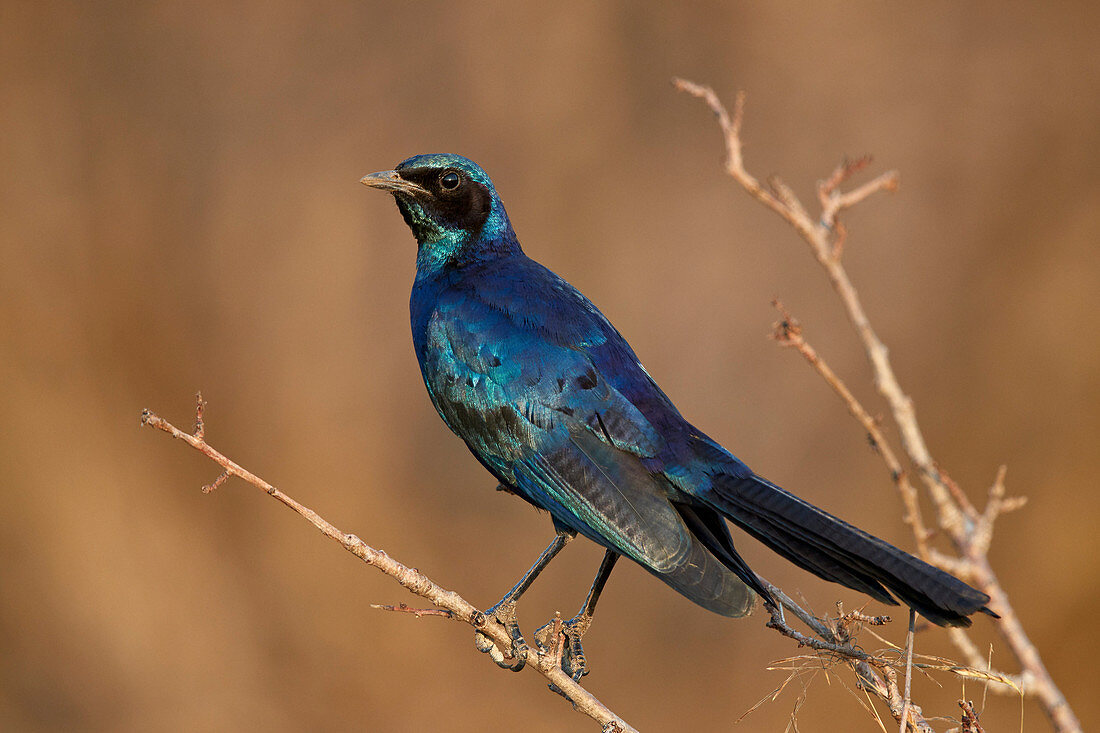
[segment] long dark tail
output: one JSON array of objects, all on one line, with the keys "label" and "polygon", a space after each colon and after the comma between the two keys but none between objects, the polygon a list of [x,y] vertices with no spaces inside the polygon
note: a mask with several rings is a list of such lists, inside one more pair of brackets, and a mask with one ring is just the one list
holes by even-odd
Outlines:
[{"label": "long dark tail", "polygon": [[884,603],[898,605],[895,597],[934,623],[943,626],[970,626],[970,615],[980,611],[997,617],[986,605],[991,598],[953,576],[835,517],[756,475],[737,476],[719,473],[712,476],[712,485],[704,498],[709,504],[747,532],[796,565],[822,578],[865,593]]}]

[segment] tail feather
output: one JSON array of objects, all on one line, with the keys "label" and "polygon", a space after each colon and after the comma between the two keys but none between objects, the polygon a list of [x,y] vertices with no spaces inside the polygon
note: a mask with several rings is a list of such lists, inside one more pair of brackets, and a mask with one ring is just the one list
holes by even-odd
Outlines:
[{"label": "tail feather", "polygon": [[935,623],[950,626],[970,626],[969,615],[979,611],[994,615],[986,606],[990,597],[954,577],[808,503],[760,477],[716,474],[705,499],[728,518],[787,559],[818,576],[865,593],[883,602],[897,604],[891,594]]},{"label": "tail feather", "polygon": [[678,504],[674,505],[693,536],[730,571],[758,595],[774,605],[774,600],[759,578],[734,549],[728,526],[719,514],[707,508]]},{"label": "tail feather", "polygon": [[700,538],[694,536],[689,553],[676,568],[659,571],[646,565],[642,567],[684,596],[706,609],[727,617],[737,618],[749,615],[754,608],[756,596],[739,575],[713,554]]},{"label": "tail feather", "polygon": [[764,518],[745,512],[736,519],[739,526],[795,565],[822,578],[862,592],[888,605],[897,605],[897,601],[875,578],[824,548],[805,532],[779,518],[771,517]]}]

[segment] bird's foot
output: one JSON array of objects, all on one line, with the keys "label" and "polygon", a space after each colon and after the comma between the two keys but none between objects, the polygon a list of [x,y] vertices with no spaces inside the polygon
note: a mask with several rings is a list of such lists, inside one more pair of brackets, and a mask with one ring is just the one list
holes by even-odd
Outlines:
[{"label": "bird's foot", "polygon": [[[559,642],[561,644],[561,669],[576,682],[591,672],[580,640],[589,628],[593,618],[589,615],[582,613],[563,623],[558,618],[535,631],[535,640],[544,653],[556,653]],[[551,689],[560,692],[551,684]],[[563,637],[560,642],[556,635]]]},{"label": "bird's foot", "polygon": [[499,623],[507,631],[511,641],[511,647],[505,651],[500,649],[489,636],[480,631],[475,631],[475,646],[480,652],[489,654],[495,663],[502,668],[518,672],[525,666],[529,648],[520,630],[516,617],[516,605],[514,601],[507,602],[502,601],[485,612],[487,623]]}]

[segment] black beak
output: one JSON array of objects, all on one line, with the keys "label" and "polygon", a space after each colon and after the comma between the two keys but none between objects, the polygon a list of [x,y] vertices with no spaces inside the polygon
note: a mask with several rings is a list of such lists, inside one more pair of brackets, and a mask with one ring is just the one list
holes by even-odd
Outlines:
[{"label": "black beak", "polygon": [[369,174],[360,179],[360,183],[372,187],[388,191],[397,194],[401,193],[414,196],[431,194],[428,190],[417,184],[403,179],[396,170],[388,170]]}]

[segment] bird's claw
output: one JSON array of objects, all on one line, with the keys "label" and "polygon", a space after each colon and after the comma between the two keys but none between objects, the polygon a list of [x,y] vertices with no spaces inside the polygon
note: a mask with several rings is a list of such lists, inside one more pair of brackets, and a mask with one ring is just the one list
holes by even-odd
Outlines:
[{"label": "bird's claw", "polygon": [[489,636],[479,630],[475,632],[475,646],[480,652],[488,654],[499,667],[518,672],[525,666],[529,648],[521,632],[516,617],[515,602],[497,604],[484,613],[489,623],[498,623],[505,628],[511,640],[511,647],[506,651],[501,650],[496,643],[491,640]]},{"label": "bird's claw", "polygon": [[585,614],[579,614],[565,623],[555,620],[538,629],[535,633],[536,642],[545,653],[556,653],[558,640],[555,636],[555,631],[565,638],[561,641],[561,669],[576,682],[589,673],[590,669],[580,640],[591,625],[592,617]]}]

